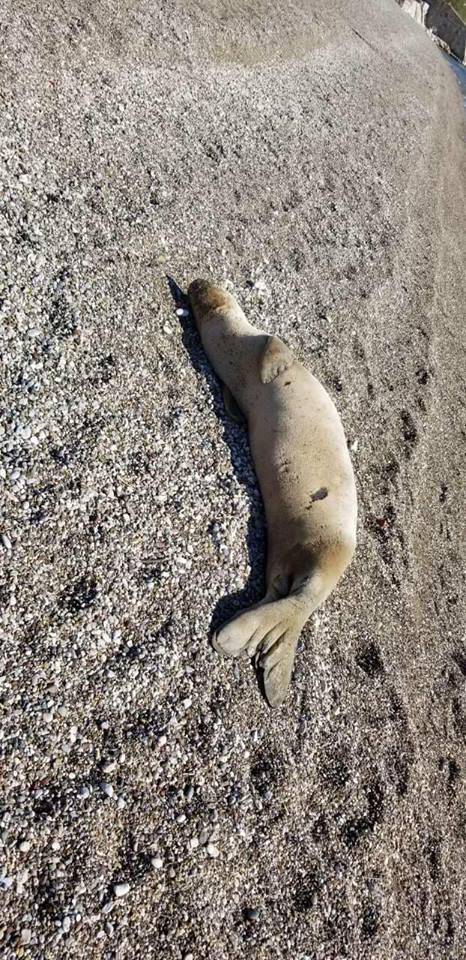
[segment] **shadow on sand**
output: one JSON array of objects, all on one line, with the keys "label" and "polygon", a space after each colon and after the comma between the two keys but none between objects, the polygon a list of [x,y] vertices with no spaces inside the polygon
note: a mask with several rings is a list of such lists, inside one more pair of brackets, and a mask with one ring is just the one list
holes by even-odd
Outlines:
[{"label": "shadow on sand", "polygon": [[[230,449],[232,466],[237,479],[246,492],[250,506],[247,536],[247,544],[250,573],[248,580],[242,590],[228,595],[220,599],[214,609],[210,625],[210,638],[225,621],[230,619],[241,610],[263,598],[265,591],[265,527],[263,506],[252,464],[246,428],[235,423],[226,415],[220,383],[211,366],[204,351],[191,314],[186,317],[179,317],[182,333],[182,341],[195,370],[203,375],[212,394],[215,413],[223,429],[223,436]],[[172,278],[166,275],[171,294],[177,308],[190,309],[187,297]]]}]

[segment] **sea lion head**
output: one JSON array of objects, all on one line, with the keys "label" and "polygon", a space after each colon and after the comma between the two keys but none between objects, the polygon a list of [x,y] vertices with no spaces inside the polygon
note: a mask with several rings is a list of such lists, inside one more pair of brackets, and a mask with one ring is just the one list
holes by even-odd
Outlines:
[{"label": "sea lion head", "polygon": [[196,279],[190,285],[188,289],[188,299],[195,319],[196,325],[199,329],[201,323],[207,319],[211,318],[214,313],[218,311],[217,316],[224,310],[236,304],[231,295],[221,287],[216,285],[205,279]]}]

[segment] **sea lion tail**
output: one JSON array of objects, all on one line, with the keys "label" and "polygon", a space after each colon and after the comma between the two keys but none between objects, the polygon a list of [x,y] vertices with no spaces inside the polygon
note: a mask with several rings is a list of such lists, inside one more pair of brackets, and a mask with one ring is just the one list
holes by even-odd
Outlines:
[{"label": "sea lion tail", "polygon": [[216,650],[225,656],[240,657],[256,657],[256,664],[264,670],[263,678],[265,694],[270,705],[277,706],[283,702],[290,682],[298,639],[309,612],[302,604],[299,597],[289,596],[277,601],[262,603],[250,608],[226,623],[214,637],[213,644]]}]

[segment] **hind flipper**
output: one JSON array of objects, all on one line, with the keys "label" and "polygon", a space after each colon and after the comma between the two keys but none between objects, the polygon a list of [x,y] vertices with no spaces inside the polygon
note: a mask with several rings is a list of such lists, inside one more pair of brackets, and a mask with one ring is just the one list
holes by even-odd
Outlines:
[{"label": "hind flipper", "polygon": [[258,665],[264,672],[263,679],[265,695],[270,706],[275,707],[280,705],[285,699],[291,679],[294,664],[298,635],[293,631],[288,631],[272,645],[268,647],[267,652],[261,652],[258,661]]},{"label": "hind flipper", "polygon": [[262,642],[273,632],[274,638],[285,632],[287,625],[284,621],[286,617],[286,610],[282,608],[283,600],[274,602],[258,604],[241,613],[225,624],[215,635],[213,639],[213,647],[221,654],[234,657],[247,656],[252,657]]},{"label": "hind flipper", "polygon": [[311,611],[308,606],[304,604],[297,606],[295,598],[284,598],[279,600],[260,604],[250,608],[225,624],[213,639],[214,648],[220,653],[226,656],[239,657],[268,656],[285,641],[295,649],[300,632]]}]

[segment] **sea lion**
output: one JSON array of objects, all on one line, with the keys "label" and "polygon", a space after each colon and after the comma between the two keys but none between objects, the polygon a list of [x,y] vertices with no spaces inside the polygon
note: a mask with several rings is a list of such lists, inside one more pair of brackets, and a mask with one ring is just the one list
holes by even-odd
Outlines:
[{"label": "sea lion", "polygon": [[231,294],[207,281],[198,279],[189,285],[188,298],[205,351],[215,371],[223,383],[226,409],[234,417],[242,416],[247,420],[252,456],[264,503],[267,527],[267,591],[264,599],[224,624],[214,638],[214,647],[224,655],[254,657],[263,671],[265,693],[270,706],[278,706],[284,699],[290,682],[298,639],[305,622],[330,594],[352,558],[356,543],[357,500],[354,476],[343,428],[338,412],[323,386],[295,357],[281,340],[252,326]]}]

